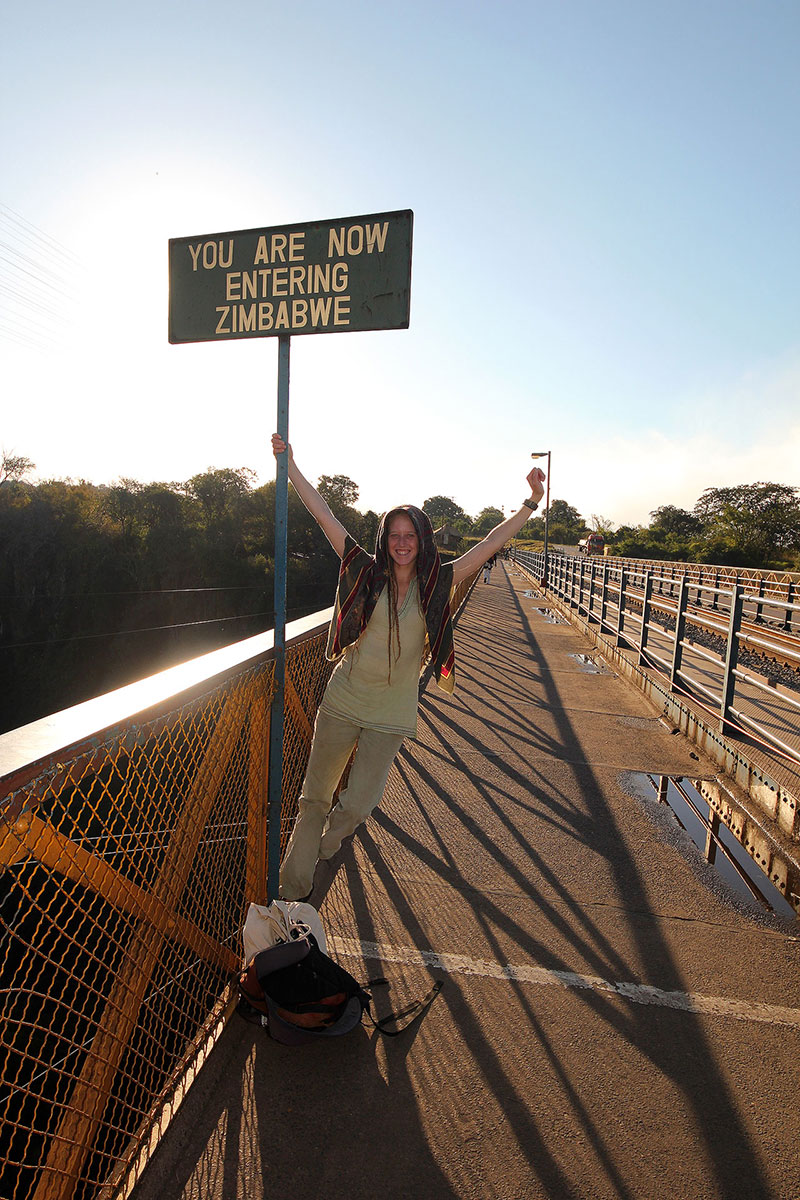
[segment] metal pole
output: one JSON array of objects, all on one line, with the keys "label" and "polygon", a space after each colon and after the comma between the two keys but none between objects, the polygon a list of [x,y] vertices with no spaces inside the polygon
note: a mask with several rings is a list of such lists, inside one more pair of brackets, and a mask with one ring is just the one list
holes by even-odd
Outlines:
[{"label": "metal pole", "polygon": [[765,588],[764,578],[763,574],[759,576],[757,593],[758,601],[754,619],[756,623],[761,623],[763,620],[763,600]]},{"label": "metal pole", "polygon": [[645,650],[648,638],[651,614],[652,600],[652,572],[646,571],[644,577],[645,582],[644,589],[642,617],[642,623],[638,661],[639,666],[645,666],[647,662]]},{"label": "metal pole", "polygon": [[688,596],[688,590],[685,576],[682,576],[679,585],[677,604],[675,635],[672,664],[670,674],[670,690],[674,692],[679,685],[679,677],[682,661],[683,645],[686,623],[686,607]]},{"label": "metal pole", "polygon": [[605,561],[602,565],[602,580],[600,606],[600,629],[601,633],[605,632],[608,597],[608,582],[610,567]]},{"label": "metal pole", "polygon": [[[280,856],[284,714],[286,595],[288,538],[288,451],[276,458],[274,573],[274,689],[271,710],[268,778],[269,782],[268,850],[267,863],[267,903],[278,897]],[[277,432],[288,445],[290,352],[290,335],[279,335],[278,389],[277,394]]]},{"label": "metal pole", "polygon": [[730,616],[726,652],[726,658],[721,692],[719,730],[723,735],[726,731],[726,724],[730,723],[730,711],[734,698],[736,682],[735,671],[737,670],[743,606],[743,592],[737,575],[731,594]]},{"label": "metal pole", "polygon": [[[792,633],[792,608],[787,606],[782,624],[782,630]],[[791,606],[793,603],[795,586],[794,581],[790,579],[787,583],[787,605]]]},{"label": "metal pole", "polygon": [[548,552],[549,512],[550,480],[550,464],[551,452],[547,451],[547,458],[546,500],[544,538],[543,587],[548,587],[548,565],[549,561]]},{"label": "metal pole", "polygon": [[618,620],[616,642],[616,646],[621,647],[625,644],[624,629],[625,599],[627,584],[627,572],[624,566],[620,568],[619,591],[618,614]]}]

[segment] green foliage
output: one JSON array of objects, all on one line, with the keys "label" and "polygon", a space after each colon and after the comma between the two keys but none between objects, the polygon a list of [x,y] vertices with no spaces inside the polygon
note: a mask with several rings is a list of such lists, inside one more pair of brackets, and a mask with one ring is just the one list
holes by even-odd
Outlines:
[{"label": "green foliage", "polygon": [[612,553],[619,556],[637,558],[666,559],[673,557],[666,551],[664,534],[640,525],[636,526],[623,525],[614,533]]},{"label": "green foliage", "polygon": [[649,526],[623,526],[612,535],[612,553],[624,556],[768,568],[776,566],[790,569],[794,554],[800,550],[800,488],[784,485],[760,482],[732,487],[706,489],[691,512],[672,505],[664,505],[650,513],[652,520]]},{"label": "green foliage", "polygon": [[[0,692],[0,728],[8,729],[272,625],[275,482],[254,488],[254,471],[212,467],[183,483],[120,480],[100,487],[81,480],[47,480],[34,485],[24,478],[35,466],[28,458],[3,453],[0,474],[0,571],[4,592],[0,645],[4,670],[15,684]],[[612,523],[593,514],[592,526],[604,534],[611,553],[635,557],[796,569],[800,564],[800,489],[770,482],[704,490],[692,513],[669,504],[652,511],[650,526],[623,526],[614,533]],[[337,556],[295,492],[289,488],[288,619],[330,605],[340,564]],[[338,517],[359,543],[372,550],[379,521],[376,512],[357,512],[358,486],[346,475],[323,475],[318,488]],[[435,527],[446,523],[476,541],[503,520],[501,509],[487,506],[473,521],[451,497],[432,496],[423,504]],[[548,517],[549,544],[576,544],[588,531],[576,508],[559,499],[552,501]],[[516,539],[541,548],[544,536],[544,513],[538,512]]]},{"label": "green foliage", "polygon": [[694,513],[706,529],[713,529],[714,536],[725,545],[738,548],[746,557],[765,563],[772,559],[778,550],[794,550],[800,548],[800,501],[798,497],[799,488],[773,483],[759,482],[731,487],[706,489],[695,506]]},{"label": "green foliage", "polygon": [[331,476],[322,475],[319,480],[317,490],[335,513],[338,508],[345,508],[352,507],[358,499],[359,489],[353,480],[344,475],[339,474]]},{"label": "green foliage", "polygon": [[[332,511],[358,543],[371,549],[374,545],[380,517],[370,510],[364,515],[353,507],[359,496],[359,487],[349,476],[339,474],[332,476],[324,475],[319,478],[318,490],[328,504]],[[331,550],[327,540],[310,517],[307,517],[315,531],[315,547],[319,550],[324,546],[326,552]]]},{"label": "green foliage", "polygon": [[614,522],[600,514],[591,514],[591,530],[600,533],[607,543],[613,536],[614,526]]},{"label": "green foliage", "polygon": [[652,519],[650,529],[662,533],[667,536],[685,540],[701,533],[703,529],[703,521],[689,511],[670,505],[664,505],[649,513]]},{"label": "green foliage", "polygon": [[[26,459],[4,455],[0,492],[0,566],[4,590],[0,648],[4,670],[16,683],[0,694],[0,730],[14,727],[193,656],[273,626],[275,482],[254,488],[255,473],[248,469],[211,468],[182,483],[156,482],[144,484],[125,478],[101,487],[83,481],[53,480],[31,485],[22,478],[33,465]],[[288,505],[289,547],[287,605],[289,621],[332,603],[340,560],[291,486]],[[354,509],[359,487],[345,475],[322,476],[319,488],[338,517],[360,544],[374,547],[379,515]]]},{"label": "green foliage", "polygon": [[503,511],[494,507],[489,507],[483,509],[474,520],[473,527],[473,532],[480,537],[483,537],[499,524],[503,522],[505,518]]},{"label": "green foliage", "polygon": [[551,545],[575,545],[586,533],[586,525],[578,510],[562,499],[556,499],[551,502],[547,517],[548,525],[548,537]]},{"label": "green foliage", "polygon": [[0,485],[9,482],[16,482],[20,481],[35,468],[35,464],[25,456],[15,455],[3,449],[0,461]]},{"label": "green foliage", "polygon": [[[16,682],[0,694],[0,729],[12,728],[192,656],[272,627],[275,482],[254,490],[251,470],[210,469],[184,483],[140,483],[126,478],[104,487],[80,481],[46,481],[36,485],[10,479],[0,487],[0,566],[4,591],[0,649],[5,673]],[[287,605],[290,620],[331,603],[339,560],[294,491],[290,488]],[[355,536],[374,535],[378,517],[349,510],[355,520],[344,520]]]},{"label": "green foliage", "polygon": [[450,497],[439,495],[426,499],[421,507],[429,517],[435,529],[444,524],[449,524],[463,533],[471,532],[472,523],[469,517],[460,506]]}]

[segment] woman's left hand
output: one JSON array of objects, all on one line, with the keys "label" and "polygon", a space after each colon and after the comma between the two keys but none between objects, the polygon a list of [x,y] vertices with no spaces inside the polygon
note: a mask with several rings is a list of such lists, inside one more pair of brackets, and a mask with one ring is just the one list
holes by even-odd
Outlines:
[{"label": "woman's left hand", "polygon": [[531,489],[531,495],[533,500],[538,504],[541,500],[544,493],[544,488],[545,474],[539,467],[533,467],[527,477],[527,481]]}]

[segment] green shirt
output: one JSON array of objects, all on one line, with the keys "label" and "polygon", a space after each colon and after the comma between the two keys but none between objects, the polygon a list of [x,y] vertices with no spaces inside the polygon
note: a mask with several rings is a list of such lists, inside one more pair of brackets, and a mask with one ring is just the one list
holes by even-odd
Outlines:
[{"label": "green shirt", "polygon": [[351,721],[363,727],[416,737],[419,677],[426,633],[424,617],[419,603],[417,582],[415,578],[410,584],[398,616],[400,635],[400,655],[396,662],[397,642],[393,639],[390,683],[389,678],[389,632],[388,585],[382,592],[359,643],[346,648],[330,679],[320,707],[330,715]]}]

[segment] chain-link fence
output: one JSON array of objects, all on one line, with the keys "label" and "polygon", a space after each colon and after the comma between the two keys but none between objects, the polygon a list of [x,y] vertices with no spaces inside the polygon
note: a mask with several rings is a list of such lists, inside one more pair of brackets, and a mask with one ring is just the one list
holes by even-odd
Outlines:
[{"label": "chain-link fence", "polygon": [[[247,902],[264,899],[267,843],[267,751],[273,663],[269,657],[232,673],[201,694],[148,715],[141,723],[106,731],[3,796],[0,832],[2,863],[2,1060],[0,1064],[0,1194],[7,1200],[85,1197],[124,1191],[124,1175],[229,1012],[230,980],[240,957],[239,937]],[[315,711],[328,676],[324,629],[288,648],[282,841],[288,834],[306,761]]]},{"label": "chain-link fence", "polygon": [[[0,896],[2,1031],[0,1035],[0,1196],[5,1200],[85,1200],[126,1196],[172,1112],[233,1010],[232,980],[241,954],[240,932],[248,902],[266,899],[269,708],[274,689],[271,649],[149,708],[145,714],[94,732],[61,756],[29,762],[0,783]],[[331,669],[324,656],[326,627],[309,618],[302,636],[287,639],[281,834],[282,852],[294,819],[316,712]],[[458,589],[454,609],[466,595],[472,580]]]}]

